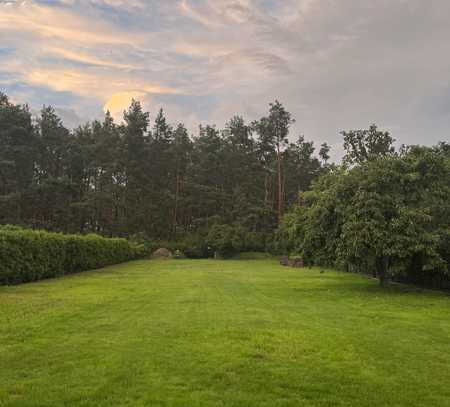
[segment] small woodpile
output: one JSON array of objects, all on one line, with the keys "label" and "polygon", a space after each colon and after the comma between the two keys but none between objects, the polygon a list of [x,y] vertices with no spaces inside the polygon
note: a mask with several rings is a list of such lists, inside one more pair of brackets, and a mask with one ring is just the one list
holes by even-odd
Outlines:
[{"label": "small woodpile", "polygon": [[280,261],[280,264],[284,266],[296,268],[300,268],[304,267],[304,263],[302,258],[296,257],[291,259],[287,256],[283,256]]}]

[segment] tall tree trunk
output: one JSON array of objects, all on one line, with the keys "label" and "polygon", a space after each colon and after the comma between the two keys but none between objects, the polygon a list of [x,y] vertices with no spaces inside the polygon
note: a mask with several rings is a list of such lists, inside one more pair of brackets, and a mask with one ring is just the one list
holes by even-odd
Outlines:
[{"label": "tall tree trunk", "polygon": [[266,172],[265,179],[265,207],[268,208],[273,208],[274,197],[273,194],[274,192],[272,188],[272,175],[268,172]]},{"label": "tall tree trunk", "polygon": [[269,194],[268,189],[268,175],[266,172],[265,177],[265,193],[264,202],[266,208],[268,205],[268,198]]},{"label": "tall tree trunk", "polygon": [[176,181],[175,201],[175,205],[173,219],[172,232],[174,236],[176,234],[176,230],[178,219],[178,207],[180,188],[180,178],[179,171],[177,168]]},{"label": "tall tree trunk", "polygon": [[282,175],[282,158],[279,146],[277,146],[277,153],[278,175],[278,224],[281,224],[281,222],[283,215],[283,196]]},{"label": "tall tree trunk", "polygon": [[377,258],[376,262],[377,274],[379,279],[379,283],[380,287],[384,287],[386,285],[388,274],[389,261],[389,257],[388,256],[385,256]]}]

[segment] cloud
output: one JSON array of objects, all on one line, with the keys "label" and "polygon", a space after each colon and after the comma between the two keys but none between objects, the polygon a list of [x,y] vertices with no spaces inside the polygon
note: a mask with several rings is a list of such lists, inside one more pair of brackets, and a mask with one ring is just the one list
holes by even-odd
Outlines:
[{"label": "cloud", "polygon": [[117,93],[124,89],[130,88],[137,89],[142,92],[151,93],[177,93],[178,90],[146,82],[143,78],[135,77],[131,74],[125,74],[119,79],[115,76],[114,72],[104,70],[100,71],[95,69],[89,70],[83,70],[71,68],[53,68],[31,69],[23,73],[24,80],[32,85],[47,86],[52,89],[58,91],[68,91],[81,96],[90,96],[102,99],[109,98],[109,95]]},{"label": "cloud", "polygon": [[81,50],[72,50],[58,46],[51,46],[51,45],[45,48],[45,52],[50,56],[54,56],[58,58],[73,62],[89,65],[104,67],[121,69],[128,70],[133,69],[133,65],[124,63],[116,62],[109,58],[104,59],[94,55],[90,55],[88,52]]},{"label": "cloud", "polygon": [[133,97],[143,100],[144,106],[154,112],[162,105],[172,121],[184,121],[192,130],[201,122],[214,122],[220,127],[234,114],[242,112],[250,121],[266,113],[269,102],[279,98],[297,119],[292,138],[300,132],[320,143],[340,144],[339,131],[347,128],[364,127],[375,121],[382,127],[392,129],[396,138],[405,143],[431,143],[448,138],[450,53],[447,39],[450,35],[450,2],[439,0],[428,3],[418,0],[376,0],[372,2],[329,0],[184,0],[56,0],[14,1],[0,1],[0,86],[17,99],[29,97],[31,103],[51,102],[72,111],[81,117],[97,117],[102,107],[111,109],[118,119]]},{"label": "cloud", "polygon": [[32,35],[34,40],[40,38],[45,41],[66,41],[72,44],[84,44],[92,46],[94,44],[134,44],[143,40],[136,35],[133,35],[126,31],[111,26],[108,22],[98,20],[85,16],[79,12],[70,9],[53,6],[30,1],[24,1],[20,2],[0,4],[0,30],[4,33],[9,33],[9,35]]},{"label": "cloud", "polygon": [[55,110],[56,114],[60,117],[63,123],[67,128],[72,129],[77,127],[82,123],[88,122],[88,118],[84,117],[81,117],[74,109],[68,108],[69,109],[63,108],[56,108]]}]

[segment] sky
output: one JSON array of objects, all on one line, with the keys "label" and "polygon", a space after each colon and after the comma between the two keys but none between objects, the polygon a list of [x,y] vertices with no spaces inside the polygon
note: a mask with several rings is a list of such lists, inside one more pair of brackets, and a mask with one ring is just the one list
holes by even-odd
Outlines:
[{"label": "sky", "polygon": [[199,124],[215,124],[220,128],[234,115],[238,114],[250,121],[267,114],[269,103],[278,99],[297,120],[290,135],[293,141],[300,133],[317,144],[327,141],[339,156],[342,142],[339,131],[367,127],[372,123],[390,131],[399,144],[433,144],[439,141],[450,141],[450,0],[106,0],[0,0],[0,89],[16,103],[26,103],[38,111],[43,105],[53,105],[67,126],[73,127],[87,120],[100,118],[108,108],[119,122],[132,98],[138,99],[153,116],[161,106],[172,124],[183,122],[193,133]]}]

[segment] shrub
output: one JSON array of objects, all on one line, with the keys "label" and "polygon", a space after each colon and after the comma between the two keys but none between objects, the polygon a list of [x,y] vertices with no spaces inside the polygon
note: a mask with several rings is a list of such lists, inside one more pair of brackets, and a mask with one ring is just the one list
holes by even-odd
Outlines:
[{"label": "shrub", "polygon": [[15,284],[39,280],[97,268],[138,258],[143,256],[145,252],[142,246],[133,244],[124,239],[113,238],[109,239],[94,235],[81,236],[77,235],[66,235],[41,231],[13,228],[0,228],[0,284]]},{"label": "shrub", "polygon": [[209,244],[217,254],[221,257],[230,257],[238,253],[242,248],[244,239],[241,232],[240,228],[235,227],[228,225],[223,225],[215,224],[210,230],[208,234],[207,240]]},{"label": "shrub", "polygon": [[139,246],[145,251],[145,255],[149,256],[160,247],[167,247],[168,245],[164,242],[157,240],[149,238],[145,233],[141,232],[129,236],[127,239],[135,245]]},{"label": "shrub", "polygon": [[208,244],[207,240],[199,234],[187,234],[180,242],[174,244],[175,250],[180,250],[186,257],[191,258],[208,258],[213,256],[212,248]]},{"label": "shrub", "polygon": [[209,230],[202,233],[190,233],[185,235],[182,239],[169,245],[174,250],[180,250],[187,258],[209,258],[213,257],[215,252],[221,257],[232,257],[241,251],[254,252],[265,252],[267,235],[259,232],[251,232],[239,225],[229,225],[215,224]]},{"label": "shrub", "polygon": [[266,247],[267,237],[264,233],[258,232],[245,231],[244,235],[244,239],[243,246],[241,250],[249,252],[266,252]]}]

